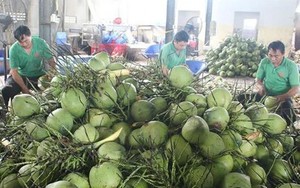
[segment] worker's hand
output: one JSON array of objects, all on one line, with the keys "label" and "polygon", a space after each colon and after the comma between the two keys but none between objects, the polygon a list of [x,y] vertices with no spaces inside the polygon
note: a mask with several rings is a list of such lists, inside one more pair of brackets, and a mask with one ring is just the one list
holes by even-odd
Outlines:
[{"label": "worker's hand", "polygon": [[170,71],[170,70],[164,67],[163,66],[162,71],[165,76],[168,76]]},{"label": "worker's hand", "polygon": [[286,100],[286,96],[283,94],[284,95],[280,95],[276,96],[276,101],[279,103],[284,102]]},{"label": "worker's hand", "polygon": [[31,94],[30,90],[27,88],[23,88],[22,91],[22,93],[27,94]]},{"label": "worker's hand", "polygon": [[263,86],[259,85],[257,85],[256,90],[257,88],[257,92],[260,96],[264,96],[266,94],[265,89]]}]

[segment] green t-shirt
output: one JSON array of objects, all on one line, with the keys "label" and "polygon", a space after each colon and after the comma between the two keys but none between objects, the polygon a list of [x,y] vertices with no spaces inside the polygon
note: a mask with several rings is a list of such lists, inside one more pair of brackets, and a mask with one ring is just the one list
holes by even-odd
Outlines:
[{"label": "green t-shirt", "polygon": [[270,58],[264,58],[260,63],[257,73],[256,78],[262,80],[266,89],[267,95],[269,95],[274,96],[283,94],[287,92],[292,88],[290,87],[298,86],[300,85],[299,80],[298,66],[292,61],[287,58],[284,57],[283,62],[277,67],[275,67],[269,59]]},{"label": "green t-shirt", "polygon": [[52,54],[47,43],[43,39],[36,37],[32,37],[32,48],[30,54],[26,54],[28,53],[22,48],[18,42],[15,42],[11,47],[9,53],[9,58],[10,68],[15,69],[13,68],[18,68],[18,72],[21,76],[32,77],[37,77],[45,74],[45,67],[43,61],[46,60],[51,59],[53,55]]},{"label": "green t-shirt", "polygon": [[179,55],[176,52],[175,46],[174,46],[173,42],[171,42],[166,44],[165,44],[162,48],[160,52],[159,59],[159,60],[161,64],[166,66],[168,69],[172,69],[174,66],[178,65],[185,64],[186,58],[186,49],[182,50]]}]

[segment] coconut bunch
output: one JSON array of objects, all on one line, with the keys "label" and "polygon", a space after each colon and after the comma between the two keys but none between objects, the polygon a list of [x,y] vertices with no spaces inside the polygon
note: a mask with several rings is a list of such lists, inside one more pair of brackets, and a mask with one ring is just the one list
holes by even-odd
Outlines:
[{"label": "coconut bunch", "polygon": [[258,67],[260,60],[266,56],[267,51],[266,47],[262,44],[260,44],[253,40],[249,39],[245,39],[237,35],[233,35],[226,38],[218,47],[207,52],[205,60],[208,64],[209,72],[214,75],[218,75],[224,77],[245,76],[254,77]]},{"label": "coconut bunch", "polygon": [[[272,111],[277,104],[268,99],[257,104],[250,102],[244,106],[235,100],[235,92],[222,87],[214,88],[205,88],[208,84],[193,75],[186,66],[178,66],[173,68],[168,76],[163,76],[158,64],[143,66],[117,62],[111,63],[110,58],[106,53],[99,53],[88,61],[61,67],[59,74],[52,78],[43,92],[32,95],[21,94],[14,98],[9,120],[1,129],[1,137],[6,146],[1,149],[2,161],[0,167],[0,187],[89,187],[93,188],[113,187],[243,187],[268,186],[266,187],[286,186],[298,183],[297,166],[299,162],[296,140],[287,134],[286,122]],[[60,63],[68,64],[70,59],[66,59]]]},{"label": "coconut bunch", "polygon": [[295,63],[299,64],[300,62],[300,51],[298,51],[300,50],[296,51],[293,50],[289,52],[289,58],[293,60]]}]

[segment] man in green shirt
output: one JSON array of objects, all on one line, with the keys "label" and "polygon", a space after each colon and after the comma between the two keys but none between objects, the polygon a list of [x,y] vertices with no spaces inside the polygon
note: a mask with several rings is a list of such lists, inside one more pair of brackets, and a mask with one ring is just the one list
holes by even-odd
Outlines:
[{"label": "man in green shirt", "polygon": [[174,66],[179,65],[185,64],[186,58],[186,47],[188,43],[189,37],[188,33],[186,31],[182,30],[182,31],[177,32],[174,37],[173,41],[170,42],[163,46],[160,52],[159,59],[160,62],[162,67],[162,71],[164,75],[168,75],[170,68],[171,70]]},{"label": "man in green shirt", "polygon": [[280,41],[274,41],[269,44],[268,49],[268,57],[261,60],[256,76],[257,93],[256,97],[256,101],[260,100],[264,96],[275,96],[276,100],[280,105],[277,111],[277,113],[283,117],[287,122],[289,126],[292,123],[296,120],[296,116],[293,108],[292,101],[292,97],[296,95],[299,91],[300,86],[299,79],[299,73],[297,65],[292,61],[284,56],[285,52],[285,48],[284,44]]},{"label": "man in green shirt", "polygon": [[10,71],[10,75],[6,81],[5,85],[2,90],[2,94],[6,107],[8,107],[9,100],[11,99],[20,92],[30,94],[30,89],[38,89],[38,81],[39,77],[45,75],[48,68],[55,70],[55,62],[52,54],[47,43],[43,39],[36,37],[32,37],[30,29],[27,26],[21,25],[14,32],[14,36],[17,41],[10,47],[9,55]]}]

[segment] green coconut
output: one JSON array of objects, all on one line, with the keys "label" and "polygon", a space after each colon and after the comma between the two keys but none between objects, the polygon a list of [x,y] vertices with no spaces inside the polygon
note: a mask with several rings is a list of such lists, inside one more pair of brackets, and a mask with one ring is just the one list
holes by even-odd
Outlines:
[{"label": "green coconut", "polygon": [[48,183],[53,181],[54,176],[56,172],[55,173],[55,169],[51,168],[50,166],[40,165],[36,165],[31,168],[31,177],[36,188],[37,187],[45,187]]},{"label": "green coconut", "polygon": [[242,144],[239,147],[237,151],[243,156],[246,157],[250,157],[255,155],[256,153],[257,145],[252,141],[246,140],[242,140]]},{"label": "green coconut", "polygon": [[167,171],[168,169],[168,164],[169,160],[168,159],[165,155],[164,151],[160,151],[151,149],[152,150],[145,150],[145,151],[141,153],[142,158],[145,159],[151,163],[151,167],[154,169],[157,169],[159,172],[160,170]]},{"label": "green coconut", "polygon": [[127,83],[133,84],[135,87],[136,88],[138,88],[138,84],[139,84],[137,80],[135,78],[129,77],[127,79],[126,77],[123,81],[122,79],[122,82]]},{"label": "green coconut", "polygon": [[243,113],[245,110],[242,104],[238,101],[231,101],[231,102],[228,107],[228,111],[230,115],[237,115]]},{"label": "green coconut", "polygon": [[205,140],[208,132],[209,132],[209,128],[208,125],[204,119],[198,116],[192,116],[186,121],[182,128],[181,133],[183,137],[186,140],[190,143],[193,144],[195,144],[203,142],[204,138]]},{"label": "green coconut", "polygon": [[141,132],[141,129],[139,128],[132,130],[130,134],[128,136],[128,142],[131,147],[136,148],[140,147],[142,144],[142,140],[143,140]]},{"label": "green coconut", "polygon": [[212,132],[208,132],[205,140],[200,143],[199,144],[200,151],[203,156],[209,158],[213,158],[224,151],[225,151],[225,145],[221,137],[216,133]]},{"label": "green coconut", "polygon": [[186,141],[184,139],[181,135],[174,135],[170,137],[166,144],[166,151],[169,157],[174,157],[174,161],[179,165],[183,165],[187,163],[191,158],[193,155],[192,149],[189,143]]},{"label": "green coconut", "polygon": [[16,173],[11,173],[13,174],[10,174],[3,179],[0,184],[0,187],[3,188],[17,188],[21,187],[21,186],[18,181],[18,178]]},{"label": "green coconut", "polygon": [[58,133],[57,132],[61,134],[66,135],[71,131],[74,125],[74,117],[66,110],[62,108],[58,108],[50,113],[47,118],[46,121],[46,125],[50,130],[51,132],[56,133]]},{"label": "green coconut", "polygon": [[30,135],[30,137],[37,141],[41,141],[50,136],[50,134],[48,130],[44,127],[44,125],[46,121],[43,117],[40,118],[32,119],[25,122],[25,128],[28,135]]},{"label": "green coconut", "polygon": [[36,150],[36,155],[40,157],[50,156],[48,155],[50,155],[52,151],[51,150],[52,145],[56,144],[54,142],[53,144],[53,139],[52,141],[50,137],[49,139],[46,139],[40,142]]},{"label": "green coconut", "polygon": [[214,187],[219,187],[220,182],[221,182],[225,175],[231,172],[233,168],[234,163],[233,160],[232,156],[229,154],[225,155],[223,155],[214,159],[211,164],[208,165],[208,169],[209,168],[211,173],[213,177]]},{"label": "green coconut", "polygon": [[123,145],[127,144],[128,140],[128,137],[131,132],[131,128],[129,124],[125,122],[117,122],[119,123],[115,123],[112,127],[113,130],[116,131],[120,129],[121,127],[122,129],[122,130],[120,134],[118,140],[119,138],[119,143]]},{"label": "green coconut", "polygon": [[240,134],[236,131],[228,129],[224,131],[220,134],[220,135],[225,145],[226,150],[236,150],[242,143],[242,138],[241,134]]},{"label": "green coconut", "polygon": [[187,86],[182,88],[181,89],[183,96],[186,96],[190,94],[196,94],[197,92],[197,90],[191,86]]},{"label": "green coconut", "polygon": [[32,164],[25,164],[27,165],[23,165],[18,171],[17,178],[18,176],[18,181],[22,188],[23,187],[31,187],[33,182],[32,181],[31,176],[31,172]]},{"label": "green coconut", "polygon": [[166,142],[168,133],[168,126],[164,123],[160,121],[151,121],[145,124],[140,128],[142,138],[141,142],[142,140],[143,145],[150,147],[156,147]]},{"label": "green coconut", "polygon": [[187,95],[185,99],[185,101],[187,101],[191,102],[196,106],[197,110],[197,115],[199,116],[203,115],[203,114],[205,111],[207,107],[207,103],[206,98],[204,95],[196,93],[192,93],[188,95]]},{"label": "green coconut", "polygon": [[232,122],[230,126],[233,129],[237,131],[242,135],[244,136],[245,135],[252,133],[256,130],[253,126],[253,124],[250,118],[246,115],[242,113],[232,119]]},{"label": "green coconut", "polygon": [[105,62],[97,60],[97,58],[93,57],[92,58],[88,60],[88,64],[91,69],[95,71],[100,71],[105,69],[107,65],[106,66]]},{"label": "green coconut", "polygon": [[50,82],[50,87],[45,90],[44,93],[48,93],[49,95],[53,95],[49,97],[59,97],[62,91],[62,85],[63,87],[65,77],[61,75],[57,75],[53,77]]},{"label": "green coconut", "polygon": [[44,188],[78,188],[77,186],[72,183],[68,181],[63,180],[59,180],[61,181],[57,181],[49,184]]},{"label": "green coconut", "polygon": [[89,124],[86,124],[82,125],[73,133],[75,141],[79,142],[83,144],[89,144],[94,142],[98,140],[99,138],[99,133],[95,127]]},{"label": "green coconut", "polygon": [[209,188],[213,187],[213,177],[210,171],[210,169],[204,166],[201,165],[196,167],[191,168],[187,174],[184,178],[185,187],[188,188],[195,188],[193,187],[202,188]]},{"label": "green coconut", "polygon": [[116,165],[110,162],[105,162],[101,164],[93,167],[92,167],[89,173],[89,180],[91,188],[97,188],[101,187],[110,188],[115,188],[119,186],[123,178],[121,171],[120,171]]},{"label": "green coconut", "polygon": [[241,188],[251,188],[251,184],[250,177],[244,174],[236,172],[231,172],[226,175],[225,176],[222,182],[221,187],[222,188],[234,188],[232,187]]},{"label": "green coconut", "polygon": [[114,85],[108,84],[100,84],[96,86],[96,90],[92,93],[91,100],[95,107],[102,109],[108,109],[108,110],[112,108],[116,105],[117,99],[118,97],[117,92],[113,86]]},{"label": "green coconut", "polygon": [[226,109],[228,108],[231,103],[231,102],[233,98],[232,94],[225,88],[215,88],[208,94],[206,98],[207,100],[208,107],[216,107],[216,106],[220,107],[224,107]]},{"label": "green coconut", "polygon": [[96,127],[96,128],[99,133],[99,140],[105,139],[106,138],[113,134],[115,131],[111,128],[105,127],[99,126],[101,127]]},{"label": "green coconut", "polygon": [[32,115],[40,113],[41,106],[40,105],[36,98],[29,94],[18,94],[20,95],[16,95],[12,100],[12,109],[14,114],[19,117],[24,118],[32,116]]},{"label": "green coconut", "polygon": [[287,124],[284,118],[283,118],[279,115],[275,113],[269,113],[268,118],[266,122],[262,127],[264,131],[270,134],[274,134],[273,135],[277,134],[281,134],[287,128]]},{"label": "green coconut", "polygon": [[178,66],[173,67],[170,72],[168,76],[169,79],[171,83],[171,85],[177,88],[182,88],[188,86],[192,83],[194,79],[193,74],[186,66],[182,65],[178,65]]},{"label": "green coconut", "polygon": [[254,125],[260,126],[264,125],[267,121],[268,119],[269,113],[267,109],[262,103],[257,102],[253,104],[246,109],[245,114],[246,115],[249,117]]},{"label": "green coconut", "polygon": [[76,118],[82,117],[85,113],[88,103],[87,99],[84,93],[78,89],[74,88],[71,88],[66,91],[62,93],[61,100],[61,104],[62,108],[67,110],[68,111]]},{"label": "green coconut", "polygon": [[280,155],[281,157],[284,151],[282,143],[281,144],[280,140],[273,138],[268,138],[266,141],[265,145],[266,145],[269,150],[270,153],[276,158],[280,157]]},{"label": "green coconut", "polygon": [[156,97],[155,97],[151,99],[150,98],[150,102],[152,102],[154,104],[155,108],[155,113],[158,114],[159,114],[167,110],[168,106],[167,100],[164,98],[160,96]]},{"label": "green coconut", "polygon": [[116,160],[125,159],[126,151],[125,147],[118,143],[114,142],[107,142],[100,146],[97,152],[99,157],[102,158],[104,158],[112,160]]},{"label": "green coconut", "polygon": [[2,161],[0,167],[0,181],[8,175],[12,173],[17,169],[13,168],[15,167],[15,161],[12,159],[8,158],[8,159]]},{"label": "green coconut", "polygon": [[288,161],[281,159],[275,159],[275,160],[271,168],[269,176],[275,183],[287,182],[291,182],[293,178],[294,174],[293,170],[288,162]]},{"label": "green coconut", "polygon": [[62,179],[72,183],[78,187],[76,188],[90,188],[89,182],[88,181],[88,177],[85,175],[81,173],[72,172],[68,174]]},{"label": "green coconut", "polygon": [[94,55],[93,58],[94,58],[98,61],[103,62],[105,66],[108,66],[110,63],[110,57],[108,53],[103,51],[101,52],[100,52]]},{"label": "green coconut", "polygon": [[134,85],[130,83],[128,83],[124,82],[126,83],[121,83],[121,84],[117,86],[116,90],[118,95],[118,99],[120,103],[121,104],[125,106],[129,106],[130,105],[134,102],[136,101],[137,93],[136,89]]},{"label": "green coconut", "polygon": [[261,166],[256,163],[251,163],[247,165],[245,169],[245,174],[249,176],[252,185],[263,185],[265,184],[267,180],[267,176],[265,171]]},{"label": "green coconut", "polygon": [[107,69],[111,70],[114,71],[112,70],[117,70],[126,69],[126,67],[124,66],[125,65],[119,62],[113,62],[115,63],[108,64]]},{"label": "green coconut", "polygon": [[243,170],[245,165],[247,165],[248,162],[246,158],[240,155],[232,155],[234,163],[234,166],[232,172],[236,172],[241,171]]},{"label": "green coconut", "polygon": [[270,153],[268,148],[263,144],[258,144],[257,147],[256,152],[254,156],[254,158],[261,162],[266,161],[270,158]]},{"label": "green coconut", "polygon": [[278,106],[277,98],[273,96],[267,96],[264,101],[263,103],[268,110],[269,112],[274,111],[275,111]]},{"label": "green coconut", "polygon": [[104,127],[111,127],[113,123],[111,116],[106,113],[102,110],[96,108],[92,108],[88,110],[87,115],[87,120],[89,124],[95,127],[103,126]]},{"label": "green coconut", "polygon": [[284,150],[284,152],[288,153],[288,152],[292,151],[295,147],[295,141],[293,137],[293,136],[285,134],[281,134],[278,138],[278,140],[282,143]]},{"label": "green coconut", "polygon": [[156,111],[155,106],[152,102],[145,100],[137,100],[139,101],[135,101],[131,106],[130,113],[134,121],[139,122],[144,122],[152,120],[156,114],[155,113]]},{"label": "green coconut", "polygon": [[175,104],[171,105],[171,109],[169,113],[170,122],[174,125],[179,125],[183,123],[185,121],[190,117],[196,115],[197,115],[197,110],[196,106],[192,103],[188,101],[183,101],[178,104]]},{"label": "green coconut", "polygon": [[230,118],[227,110],[223,107],[220,107],[216,106],[208,109],[204,112],[203,117],[207,123],[210,129],[212,130],[216,130],[223,131],[227,126]]}]

